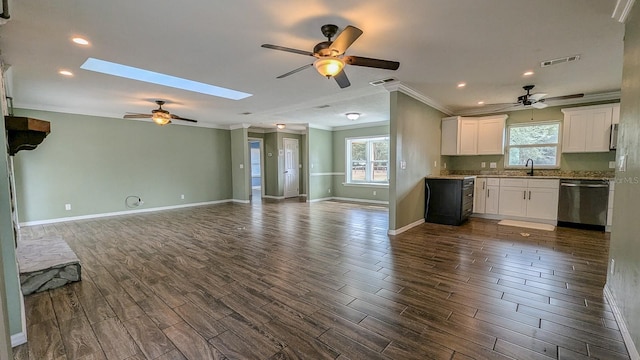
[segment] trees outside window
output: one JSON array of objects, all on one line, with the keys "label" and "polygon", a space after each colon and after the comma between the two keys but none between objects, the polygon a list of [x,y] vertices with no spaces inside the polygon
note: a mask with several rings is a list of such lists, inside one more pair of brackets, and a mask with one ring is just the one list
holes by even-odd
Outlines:
[{"label": "trees outside window", "polygon": [[528,159],[533,159],[536,168],[555,168],[560,166],[560,151],[559,147],[560,131],[560,121],[549,122],[514,124],[507,126],[507,144],[505,162],[505,167],[523,167]]},{"label": "trees outside window", "polygon": [[346,139],[347,159],[346,167],[347,171],[347,183],[377,183],[388,184],[389,148],[389,137],[367,137],[365,138],[350,138]]}]

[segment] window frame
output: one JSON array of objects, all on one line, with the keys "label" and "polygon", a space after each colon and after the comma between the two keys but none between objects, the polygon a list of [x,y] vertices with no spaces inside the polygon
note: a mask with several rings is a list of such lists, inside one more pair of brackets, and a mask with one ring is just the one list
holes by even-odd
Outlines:
[{"label": "window frame", "polygon": [[379,140],[386,140],[390,146],[390,135],[372,135],[370,136],[346,137],[345,140],[345,181],[344,185],[351,186],[381,186],[385,187],[389,185],[390,171],[390,159],[387,160],[387,177],[386,181],[374,181],[368,180],[361,181],[357,180],[355,181],[351,178],[352,174],[351,169],[351,149],[352,151],[351,143],[352,141],[363,140],[367,140],[367,156],[365,168],[365,177],[368,175],[373,162],[378,160],[373,160],[369,158],[372,150],[372,142]]},{"label": "window frame", "polygon": [[[526,169],[525,164],[519,165],[509,165],[509,157],[511,147],[525,148],[550,147],[557,147],[555,165],[548,165],[534,164],[534,168],[541,169],[557,169],[561,168],[562,140],[562,120],[551,120],[547,121],[528,122],[508,124],[506,128],[506,134],[504,162],[504,169]],[[511,129],[515,127],[525,127],[536,126],[539,125],[558,125],[558,139],[557,143],[538,144],[520,145],[516,145],[514,146],[510,145],[510,141]]]}]

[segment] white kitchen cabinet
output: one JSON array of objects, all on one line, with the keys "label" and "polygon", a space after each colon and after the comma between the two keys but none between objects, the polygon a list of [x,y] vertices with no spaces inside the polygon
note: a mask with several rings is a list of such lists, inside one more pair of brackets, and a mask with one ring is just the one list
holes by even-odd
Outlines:
[{"label": "white kitchen cabinet", "polygon": [[485,201],[485,214],[498,214],[499,206],[499,179],[488,179],[487,186],[487,191]]},{"label": "white kitchen cabinet", "polygon": [[478,135],[478,121],[474,119],[465,118],[461,118],[460,122],[459,147],[459,155],[477,155]]},{"label": "white kitchen cabinet", "polygon": [[612,220],[614,201],[615,180],[610,180],[609,183],[609,192],[608,203],[607,218],[606,223],[606,227],[610,232],[610,228],[612,225]]},{"label": "white kitchen cabinet", "polygon": [[613,105],[612,116],[612,124],[619,124],[620,116],[620,103],[618,103]]},{"label": "white kitchen cabinet", "polygon": [[600,105],[562,109],[564,116],[562,146],[562,153],[593,152],[608,152],[610,143],[610,131],[612,122],[614,107],[613,103],[612,104]]},{"label": "white kitchen cabinet", "polygon": [[547,179],[500,179],[499,209],[499,214],[509,216],[549,220],[556,220],[557,217],[559,180],[555,179],[551,180]]},{"label": "white kitchen cabinet", "polygon": [[491,117],[478,120],[477,153],[479,155],[504,154],[505,121],[507,117]]},{"label": "white kitchen cabinet", "polygon": [[504,147],[505,125],[507,115],[494,115],[496,116],[478,117],[452,117],[442,119],[441,155],[477,155],[504,154]]},{"label": "white kitchen cabinet", "polygon": [[487,179],[485,178],[476,178],[475,182],[474,195],[473,213],[481,214],[485,213],[486,203]]}]

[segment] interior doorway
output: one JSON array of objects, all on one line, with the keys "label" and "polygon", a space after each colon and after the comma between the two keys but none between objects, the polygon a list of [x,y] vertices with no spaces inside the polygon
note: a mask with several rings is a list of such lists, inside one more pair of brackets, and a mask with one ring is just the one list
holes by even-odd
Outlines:
[{"label": "interior doorway", "polygon": [[249,148],[251,169],[250,183],[251,193],[250,200],[261,202],[264,192],[264,178],[263,149],[263,139],[249,139]]},{"label": "interior doorway", "polygon": [[284,175],[284,197],[287,198],[299,196],[299,157],[298,140],[291,138],[283,138],[284,156],[284,164],[285,168]]}]

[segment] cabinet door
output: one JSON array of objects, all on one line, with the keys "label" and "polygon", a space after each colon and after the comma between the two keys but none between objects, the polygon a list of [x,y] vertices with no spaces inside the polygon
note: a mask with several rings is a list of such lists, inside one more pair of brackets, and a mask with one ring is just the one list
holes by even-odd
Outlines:
[{"label": "cabinet door", "polygon": [[485,201],[485,214],[499,214],[499,199],[500,187],[491,185],[487,187]]},{"label": "cabinet door", "polygon": [[586,148],[586,129],[589,115],[589,111],[580,111],[582,112],[566,113],[564,117],[563,132],[562,152],[584,152]]},{"label": "cabinet door", "polygon": [[618,103],[619,104],[614,104],[612,112],[612,124],[618,124],[620,119],[620,104]]},{"label": "cabinet door", "polygon": [[526,216],[526,212],[527,198],[526,200],[527,191],[527,187],[500,187],[499,193],[498,206],[500,215],[518,216],[522,217]]},{"label": "cabinet door", "polygon": [[586,131],[585,152],[608,152],[610,143],[610,132],[612,121],[612,117],[613,107],[609,108],[596,109],[591,112],[586,125]]},{"label": "cabinet door", "polygon": [[459,155],[477,155],[478,125],[478,121],[474,119],[460,119],[460,125],[459,130],[460,132],[458,142],[459,140]]},{"label": "cabinet door", "polygon": [[501,117],[502,118],[488,119],[483,119],[478,121],[478,129],[477,152],[478,155],[483,155],[504,154],[504,149],[505,119]]},{"label": "cabinet door", "polygon": [[527,192],[527,206],[526,213],[527,217],[538,219],[553,220],[557,220],[558,202],[558,197],[559,193],[557,188],[529,188]]},{"label": "cabinet door", "polygon": [[441,155],[458,155],[458,117],[442,119],[441,128]]},{"label": "cabinet door", "polygon": [[487,187],[487,183],[486,178],[476,178],[475,182],[474,197],[473,212],[480,214],[485,213],[485,203]]}]

